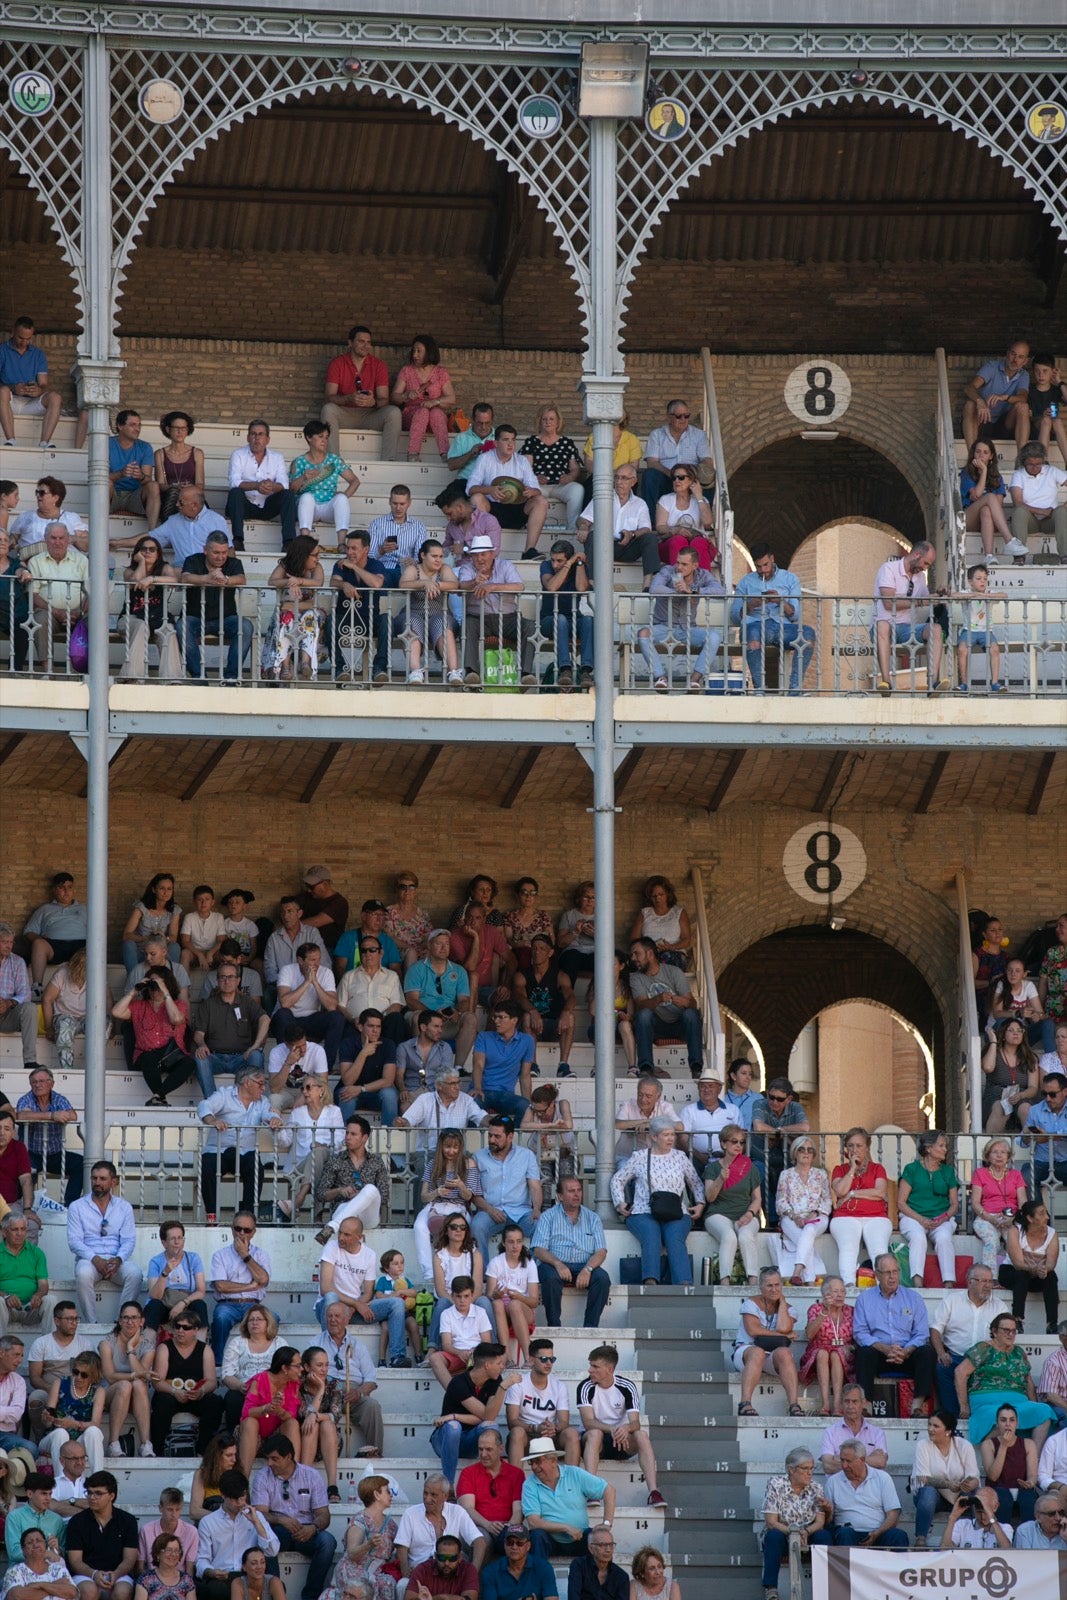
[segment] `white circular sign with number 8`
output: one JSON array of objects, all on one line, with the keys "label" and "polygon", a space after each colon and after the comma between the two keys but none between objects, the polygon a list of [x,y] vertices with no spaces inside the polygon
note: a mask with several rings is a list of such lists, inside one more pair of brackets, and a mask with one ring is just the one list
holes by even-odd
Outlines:
[{"label": "white circular sign with number 8", "polygon": [[843,369],[832,361],[819,358],[812,358],[797,366],[787,378],[784,389],[784,397],[787,407],[806,427],[814,428],[838,421],[848,409],[851,398],[851,382]]}]

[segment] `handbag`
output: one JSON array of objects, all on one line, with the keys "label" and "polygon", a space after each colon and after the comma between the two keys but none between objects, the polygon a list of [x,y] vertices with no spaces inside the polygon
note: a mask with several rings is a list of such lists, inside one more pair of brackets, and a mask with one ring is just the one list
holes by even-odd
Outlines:
[{"label": "handbag", "polygon": [[787,1336],[778,1334],[762,1334],[755,1336],[752,1342],[763,1351],[773,1351],[791,1346],[791,1341]]},{"label": "handbag", "polygon": [[655,1221],[662,1224],[681,1220],[683,1215],[682,1197],[673,1191],[652,1190],[651,1167],[651,1148],[647,1152],[647,1166],[650,1214]]},{"label": "handbag", "polygon": [[68,642],[68,657],[71,668],[77,673],[84,673],[88,671],[89,657],[89,641],[88,622],[84,616],[80,616],[71,629]]}]

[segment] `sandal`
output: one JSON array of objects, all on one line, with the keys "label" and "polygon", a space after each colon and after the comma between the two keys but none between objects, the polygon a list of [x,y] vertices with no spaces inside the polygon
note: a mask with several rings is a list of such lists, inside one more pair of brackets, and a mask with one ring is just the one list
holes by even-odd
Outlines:
[{"label": "sandal", "polygon": [[759,1414],[755,1407],[749,1402],[739,1402],[737,1410],[737,1415],[747,1417],[757,1417]]},{"label": "sandal", "polygon": [[790,1417],[804,1417],[806,1414],[805,1409],[799,1403],[795,1402],[789,1406],[788,1413]]}]

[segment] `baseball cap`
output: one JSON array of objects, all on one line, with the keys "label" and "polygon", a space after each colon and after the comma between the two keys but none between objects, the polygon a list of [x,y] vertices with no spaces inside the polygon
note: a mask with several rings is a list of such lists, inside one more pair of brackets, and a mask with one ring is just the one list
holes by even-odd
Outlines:
[{"label": "baseball cap", "polygon": [[308,867],[304,872],[303,881],[307,886],[311,887],[324,882],[331,881],[332,877],[331,871],[326,865],[319,864]]}]

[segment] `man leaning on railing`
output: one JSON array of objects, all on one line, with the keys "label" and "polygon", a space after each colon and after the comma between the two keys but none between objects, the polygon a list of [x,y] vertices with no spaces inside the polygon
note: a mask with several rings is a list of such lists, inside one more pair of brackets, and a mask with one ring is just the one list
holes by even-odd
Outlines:
[{"label": "man leaning on railing", "polygon": [[184,629],[186,670],[193,679],[202,677],[201,643],[205,633],[216,634],[227,645],[224,678],[235,681],[240,675],[239,652],[241,666],[247,661],[253,638],[253,620],[239,615],[236,591],[244,587],[246,580],[243,563],[234,554],[224,534],[213,531],[207,535],[202,553],[189,556],[182,566],[183,582],[195,589],[214,592],[199,595],[187,592]]}]

